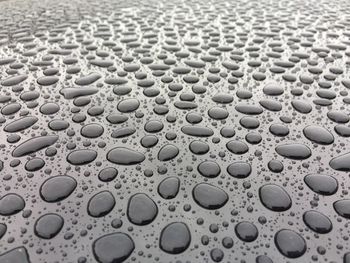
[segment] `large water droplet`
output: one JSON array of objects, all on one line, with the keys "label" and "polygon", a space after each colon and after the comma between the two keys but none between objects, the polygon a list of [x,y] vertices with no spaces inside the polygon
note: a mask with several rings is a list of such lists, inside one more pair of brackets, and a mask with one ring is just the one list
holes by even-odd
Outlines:
[{"label": "large water droplet", "polygon": [[284,189],[277,185],[273,184],[267,184],[259,188],[259,196],[262,203],[265,207],[273,211],[280,212],[288,210],[291,206],[292,205],[292,201],[289,195]]},{"label": "large water droplet", "polygon": [[171,223],[165,227],[162,231],[160,235],[160,239],[159,244],[161,249],[166,252],[172,254],[178,254],[183,252],[189,247],[191,240],[191,235],[190,231],[188,227],[185,223],[179,222],[173,222],[175,223]]},{"label": "large water droplet", "polygon": [[118,232],[106,235],[105,235],[95,240],[92,246],[95,259],[100,263],[120,263],[124,261],[129,258],[135,247],[134,243],[130,236],[124,233]]},{"label": "large water droplet", "polygon": [[297,233],[291,230],[285,229],[278,231],[275,236],[275,242],[276,246],[281,253],[285,256],[289,258],[297,258],[301,256],[305,253],[306,249],[306,243],[304,239]]},{"label": "large water droplet", "polygon": [[225,205],[226,204],[228,200],[228,196],[226,192],[225,192],[221,189],[213,185],[205,183],[200,183],[194,187],[192,192],[194,200],[196,201],[196,203],[204,208],[209,209],[218,209]]},{"label": "large water droplet", "polygon": [[154,201],[148,196],[145,194],[141,193],[133,195],[130,199],[129,198],[127,213],[129,219],[133,224],[140,225],[145,225],[149,224],[154,220],[158,213],[158,208]]}]

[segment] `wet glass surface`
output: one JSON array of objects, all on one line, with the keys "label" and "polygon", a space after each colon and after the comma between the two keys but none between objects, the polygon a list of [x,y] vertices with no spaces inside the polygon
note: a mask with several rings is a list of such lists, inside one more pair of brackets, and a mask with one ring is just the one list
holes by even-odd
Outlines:
[{"label": "wet glass surface", "polygon": [[103,263],[134,262],[258,262],[350,262],[349,223],[350,216],[349,175],[350,168],[349,125],[350,5],[349,1],[277,1],[239,0],[139,1],[89,0],[67,1],[8,0],[0,2],[0,181],[0,263],[98,262]]}]

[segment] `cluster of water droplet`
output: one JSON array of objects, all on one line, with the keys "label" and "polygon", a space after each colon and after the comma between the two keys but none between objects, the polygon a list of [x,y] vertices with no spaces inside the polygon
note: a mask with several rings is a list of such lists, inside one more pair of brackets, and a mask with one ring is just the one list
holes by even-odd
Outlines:
[{"label": "cluster of water droplet", "polygon": [[350,156],[348,142],[350,135],[349,117],[350,14],[348,1],[281,0],[253,1],[204,0],[174,1],[119,1],[105,0],[51,1],[11,1],[1,2],[0,63],[0,178],[0,262],[95,262],[106,263],[129,262],[284,262],[296,257],[303,262],[350,262],[349,228],[350,210],[349,184]]}]

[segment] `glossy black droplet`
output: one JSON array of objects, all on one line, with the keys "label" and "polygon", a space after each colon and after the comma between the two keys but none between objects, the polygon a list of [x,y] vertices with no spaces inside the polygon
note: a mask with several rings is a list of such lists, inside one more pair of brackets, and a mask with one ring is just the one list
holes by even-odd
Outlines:
[{"label": "glossy black droplet", "polygon": [[250,164],[242,161],[238,161],[231,164],[227,167],[227,170],[228,174],[236,178],[244,178],[248,177],[251,173],[252,169]]},{"label": "glossy black droplet", "polygon": [[84,165],[90,163],[95,160],[97,156],[97,152],[93,150],[85,149],[80,149],[82,150],[77,150],[70,152],[67,156],[67,160],[70,164],[75,165]]},{"label": "glossy black droplet", "polygon": [[317,211],[312,210],[304,213],[303,216],[304,223],[312,230],[317,233],[321,234],[325,234],[330,232],[332,229],[332,223],[329,218],[325,215]]},{"label": "glossy black droplet", "polygon": [[34,226],[34,231],[37,236],[44,239],[49,239],[53,238],[59,233],[62,228],[64,223],[64,219],[59,215],[51,213],[44,215],[37,219]]},{"label": "glossy black droplet", "polygon": [[13,193],[10,193],[5,195],[0,198],[0,215],[5,216],[10,216],[15,214],[23,210],[25,206],[25,202],[23,198],[17,194]]},{"label": "glossy black droplet", "polygon": [[206,154],[209,150],[209,145],[207,143],[197,140],[190,142],[189,148],[192,153],[200,155]]},{"label": "glossy black droplet", "polygon": [[350,219],[350,199],[342,199],[333,203],[334,210],[341,216],[345,218]]},{"label": "glossy black droplet", "polygon": [[0,262],[5,263],[31,263],[28,252],[27,252],[26,248],[22,246],[23,247],[18,247],[8,251],[2,254],[0,254]]},{"label": "glossy black droplet", "polygon": [[216,177],[220,174],[221,170],[220,166],[215,162],[213,161],[204,161],[200,163],[197,168],[198,172],[203,176],[209,178],[214,178]]},{"label": "glossy black droplet", "polygon": [[316,174],[310,174],[304,177],[304,181],[309,188],[313,191],[318,194],[325,195],[332,195],[336,193],[338,189],[338,183],[336,179],[334,177],[326,175]]},{"label": "glossy black droplet", "polygon": [[63,175],[59,175],[61,176],[56,176],[48,178],[41,186],[40,189],[40,194],[43,200],[47,202],[56,202],[64,200],[66,198],[73,192],[77,185],[77,183],[75,179],[69,176]]},{"label": "glossy black droplet", "polygon": [[185,223],[179,222],[175,222],[169,224],[163,228],[160,235],[159,244],[160,248],[164,251],[171,254],[179,254],[185,251],[189,246],[191,242],[191,235],[190,231],[188,227]]},{"label": "glossy black droplet", "polygon": [[131,165],[140,163],[144,161],[146,157],[142,154],[131,149],[130,149],[123,147],[116,147],[108,152],[107,155],[107,159],[111,162],[116,164],[125,165]]},{"label": "glossy black droplet", "polygon": [[288,193],[281,187],[277,185],[273,184],[267,184],[259,188],[259,196],[262,203],[265,207],[271,210],[276,212],[280,212],[288,210],[292,205],[292,201]]},{"label": "glossy black droplet", "polygon": [[87,208],[88,214],[93,217],[101,217],[106,215],[112,210],[115,205],[115,199],[111,192],[107,191],[103,191],[98,193],[91,197],[88,203]]},{"label": "glossy black droplet", "polygon": [[276,246],[280,252],[280,253],[289,258],[297,258],[303,255],[306,251],[306,243],[304,239],[304,238],[294,231],[286,229],[284,229],[277,232],[274,239],[275,241]]},{"label": "glossy black droplet", "polygon": [[278,145],[275,149],[278,154],[284,157],[291,159],[297,160],[301,160],[309,158],[311,155],[311,150],[306,146],[302,144],[294,143],[292,144],[288,144]]},{"label": "glossy black droplet", "polygon": [[303,129],[303,132],[306,138],[316,143],[321,144],[327,145],[333,143],[334,139],[333,135],[326,129],[320,126],[314,125],[309,125]]},{"label": "glossy black droplet", "polygon": [[18,146],[13,150],[12,155],[14,157],[21,157],[38,151],[52,145],[53,144],[57,141],[59,137],[55,135],[51,135],[49,136],[45,136],[35,137],[28,140],[24,142]]},{"label": "glossy black droplet", "polygon": [[163,161],[168,161],[173,159],[179,154],[179,150],[177,146],[170,144],[166,144],[168,145],[165,145],[159,150],[158,155],[158,160]]},{"label": "glossy black droplet", "polygon": [[118,174],[118,170],[112,167],[108,167],[103,169],[99,172],[98,177],[102,182],[109,182],[115,179]]},{"label": "glossy black droplet", "polygon": [[99,137],[103,134],[104,130],[104,129],[100,124],[94,123],[90,123],[92,124],[88,124],[83,127],[82,127],[81,131],[81,135],[88,138],[95,138]]},{"label": "glossy black droplet", "polygon": [[249,222],[239,222],[235,227],[235,232],[238,238],[243,241],[246,242],[252,242],[257,239],[258,235],[258,231],[257,227],[253,224]]},{"label": "glossy black droplet", "polygon": [[101,237],[97,239],[93,242],[92,248],[95,259],[100,263],[119,263],[123,262],[128,259],[131,254],[134,250],[135,247],[134,242],[129,235],[121,232],[116,233],[108,234]]},{"label": "glossy black droplet", "polygon": [[154,201],[147,195],[143,193],[139,193],[134,195],[129,199],[128,204],[127,213],[129,221],[137,225],[146,225],[151,223],[156,217],[158,213],[158,208]]},{"label": "glossy black droplet", "polygon": [[194,199],[197,204],[204,208],[212,210],[213,209],[218,209],[225,205],[226,204],[228,200],[228,196],[226,192],[219,188],[213,185],[205,183],[200,183],[193,188],[192,194]]},{"label": "glossy black droplet", "polygon": [[161,197],[165,199],[170,199],[175,198],[179,191],[180,181],[178,178],[174,177],[167,177],[169,178],[165,178],[163,181],[162,180],[158,186],[158,192]]},{"label": "glossy black droplet", "polygon": [[347,153],[340,155],[331,159],[329,163],[330,167],[334,169],[335,170],[347,172],[350,171],[350,153]]},{"label": "glossy black droplet", "polygon": [[240,155],[245,153],[248,152],[249,148],[248,148],[247,144],[241,141],[235,140],[231,140],[233,141],[229,141],[226,145],[226,148],[231,152],[235,154]]}]

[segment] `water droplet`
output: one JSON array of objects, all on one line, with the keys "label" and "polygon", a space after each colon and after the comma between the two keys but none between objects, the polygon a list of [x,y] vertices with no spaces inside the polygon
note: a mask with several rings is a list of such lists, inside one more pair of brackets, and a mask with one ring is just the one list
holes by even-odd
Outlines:
[{"label": "water droplet", "polygon": [[249,222],[241,222],[237,224],[235,228],[235,232],[238,238],[243,241],[246,242],[252,242],[256,240],[258,236],[258,230],[255,225]]},{"label": "water droplet", "polygon": [[183,252],[189,247],[191,240],[191,235],[190,231],[188,227],[185,223],[179,222],[175,222],[169,224],[165,226],[160,235],[160,239],[159,244],[160,248],[164,251],[171,254],[179,254]]},{"label": "water droplet", "polygon": [[308,211],[304,213],[303,218],[304,222],[309,228],[317,233],[321,234],[325,234],[330,232],[332,229],[332,223],[328,217],[321,213],[317,211]]},{"label": "water droplet", "polygon": [[58,176],[50,177],[41,185],[40,190],[40,194],[43,200],[47,202],[56,202],[64,200],[66,198],[73,192],[77,185],[77,183],[75,179],[69,176],[64,175],[60,175]]},{"label": "water droplet", "polygon": [[267,184],[259,188],[259,196],[262,203],[265,207],[273,211],[280,212],[288,210],[292,205],[292,201],[289,195],[284,189],[277,185],[273,184]]},{"label": "water droplet", "polygon": [[169,177],[167,178],[166,178],[162,181],[161,182],[158,187],[158,192],[162,198],[166,199],[170,199],[175,198],[179,190],[180,182],[180,181],[178,178],[174,177]]},{"label": "water droplet", "polygon": [[306,249],[306,243],[304,239],[297,233],[291,230],[285,229],[278,231],[275,236],[275,242],[276,246],[281,253],[285,256],[289,258],[297,258],[301,256],[305,253]]},{"label": "water droplet", "polygon": [[130,236],[124,233],[118,232],[116,233],[108,234],[101,237],[95,240],[92,246],[95,259],[100,263],[120,263],[124,261],[129,258],[135,247],[134,243]]},{"label": "water droplet", "polygon": [[280,155],[287,158],[297,160],[301,160],[309,158],[311,155],[311,150],[306,146],[302,144],[294,143],[295,144],[290,144],[278,145],[275,150]]},{"label": "water droplet", "polygon": [[192,191],[193,197],[197,204],[204,208],[212,210],[213,209],[218,209],[225,205],[227,203],[228,199],[228,195],[221,189],[213,185],[205,183],[200,183],[195,186]]},{"label": "water droplet", "polygon": [[24,209],[25,205],[25,203],[24,199],[20,196],[14,193],[10,193],[5,195],[0,198],[0,215],[5,216],[10,216],[15,214],[19,212]]},{"label": "water droplet", "polygon": [[123,165],[131,165],[140,163],[144,161],[146,157],[142,154],[131,149],[130,149],[123,147],[116,147],[108,152],[107,157],[108,160],[113,163]]},{"label": "water droplet", "polygon": [[54,237],[59,233],[62,228],[64,223],[64,219],[60,216],[56,214],[46,214],[37,219],[35,223],[34,228],[35,234],[39,237],[45,239],[50,239]]},{"label": "water droplet", "polygon": [[87,210],[89,215],[93,217],[102,217],[106,215],[112,210],[115,205],[115,201],[114,197],[111,192],[107,191],[103,191],[98,193],[91,197],[88,203]]},{"label": "water droplet", "polygon": [[145,194],[141,193],[139,193],[134,195],[129,199],[128,206],[127,214],[129,219],[133,224],[140,225],[145,225],[149,224],[154,220],[158,213],[158,209],[156,204],[155,203],[150,197]]}]

